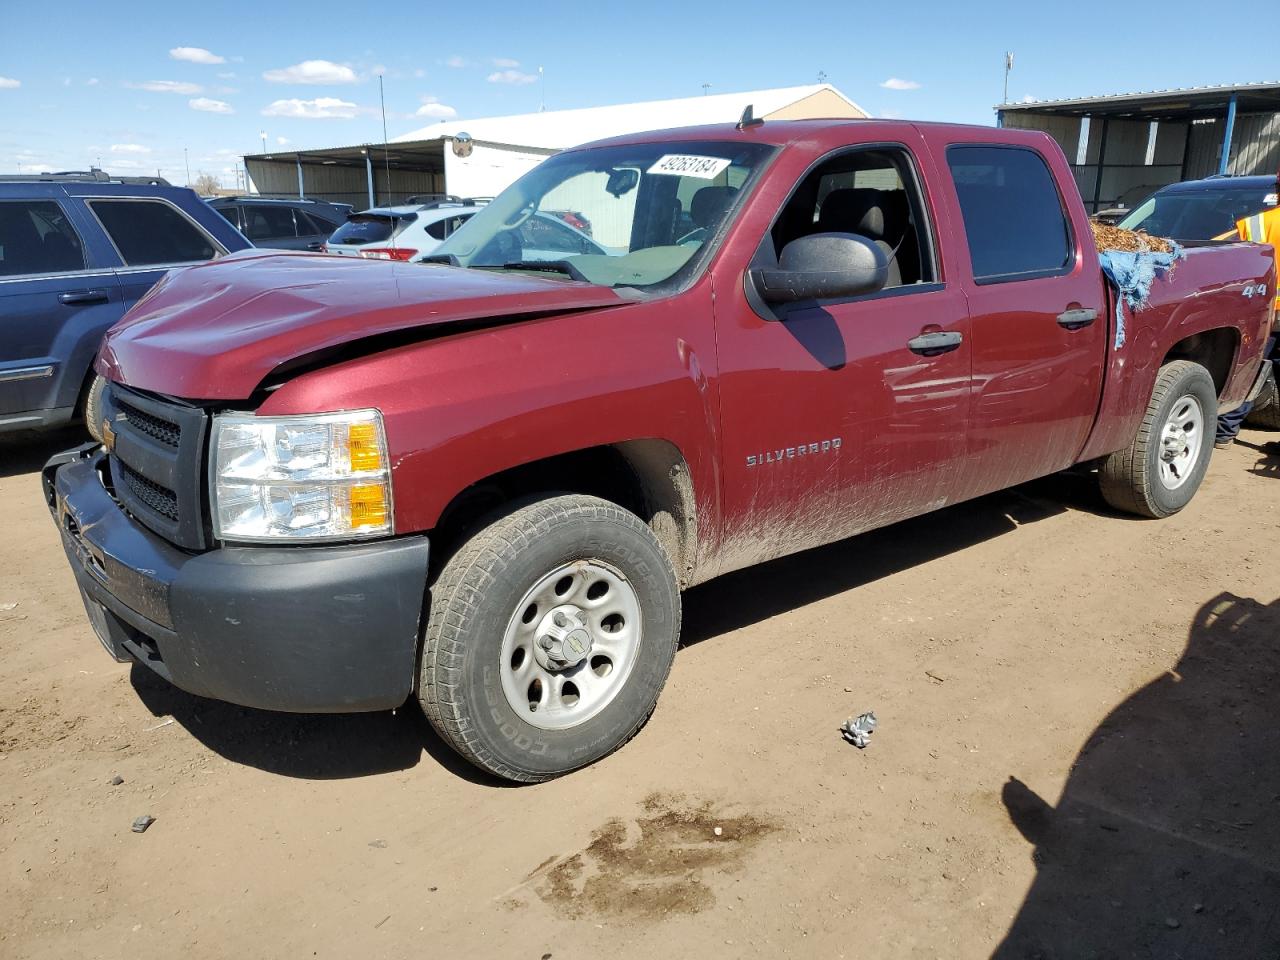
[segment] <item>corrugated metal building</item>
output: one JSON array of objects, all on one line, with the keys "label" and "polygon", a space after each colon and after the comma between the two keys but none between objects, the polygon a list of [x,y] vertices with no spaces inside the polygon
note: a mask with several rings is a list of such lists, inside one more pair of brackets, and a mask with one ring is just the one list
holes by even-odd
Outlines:
[{"label": "corrugated metal building", "polygon": [[1098,97],[998,105],[996,109],[1001,125],[1042,130],[1054,137],[1072,162],[1078,184],[1088,207],[1094,212],[1119,205],[1131,206],[1154,190],[1169,183],[1216,175],[1245,175],[1275,173],[1280,169],[1280,81],[1109,95]]},{"label": "corrugated metal building", "polygon": [[829,84],[814,85],[473,120],[440,122],[395,138],[389,143],[265,153],[243,157],[249,175],[260,194],[278,196],[302,196],[352,204],[360,208],[404,202],[408,197],[445,193],[465,197],[495,195],[546,157],[579,143],[632,133],[679,126],[737,121],[748,104],[757,116],[767,119],[834,118],[863,118],[869,114]]}]

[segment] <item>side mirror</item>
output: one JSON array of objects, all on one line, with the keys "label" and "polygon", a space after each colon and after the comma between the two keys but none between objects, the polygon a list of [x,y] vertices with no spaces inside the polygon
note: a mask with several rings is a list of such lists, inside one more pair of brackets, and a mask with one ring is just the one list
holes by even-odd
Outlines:
[{"label": "side mirror", "polygon": [[783,248],[777,268],[752,269],[752,278],[761,297],[767,303],[785,303],[803,300],[843,298],[876,291],[883,288],[888,278],[888,260],[882,249],[872,241],[859,235],[843,233],[820,233],[797,238]]}]

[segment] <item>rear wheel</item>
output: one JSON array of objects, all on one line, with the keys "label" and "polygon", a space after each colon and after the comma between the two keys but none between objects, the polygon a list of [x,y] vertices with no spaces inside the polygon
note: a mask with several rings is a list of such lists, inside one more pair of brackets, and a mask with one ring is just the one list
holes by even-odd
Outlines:
[{"label": "rear wheel", "polygon": [[1178,512],[1190,501],[1201,484],[1213,449],[1212,435],[1217,416],[1217,396],[1213,380],[1205,368],[1191,361],[1178,360],[1161,367],[1145,416],[1131,445],[1108,456],[1100,469],[1101,492],[1111,507],[1146,517],[1161,518]]},{"label": "rear wheel", "polygon": [[671,563],[647,525],[632,513],[599,498],[569,495],[552,497],[514,510],[481,529],[449,560],[431,591],[431,608],[424,643],[419,698],[433,727],[461,755],[483,769],[506,779],[530,782],[551,778],[593,762],[625,743],[647,721],[669,672],[679,634],[680,598]]},{"label": "rear wheel", "polygon": [[1277,388],[1274,382],[1270,382],[1258,397],[1246,418],[1246,422],[1252,425],[1274,430],[1280,430],[1280,399],[1277,395]]}]

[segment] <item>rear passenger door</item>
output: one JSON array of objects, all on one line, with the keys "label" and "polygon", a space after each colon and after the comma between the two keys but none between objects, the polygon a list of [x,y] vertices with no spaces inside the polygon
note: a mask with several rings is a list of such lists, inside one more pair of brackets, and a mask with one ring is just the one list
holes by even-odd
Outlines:
[{"label": "rear passenger door", "polygon": [[961,497],[977,496],[1063,469],[1075,463],[1092,428],[1100,397],[1107,347],[1104,291],[1086,220],[1074,222],[1057,184],[1074,182],[1064,160],[1029,147],[973,142],[947,145],[945,160],[960,212],[968,262],[961,264],[961,281],[970,305],[973,379],[966,460]]},{"label": "rear passenger door", "polygon": [[129,306],[148,291],[169,269],[201,263],[228,252],[211,235],[175,205],[161,198],[123,197],[85,197],[84,201],[88,212],[105,233],[119,261],[116,271],[124,300]]},{"label": "rear passenger door", "polygon": [[123,312],[115,273],[73,220],[59,188],[32,186],[38,197],[0,200],[0,427],[39,426],[50,419],[64,419],[76,403],[102,334]]}]

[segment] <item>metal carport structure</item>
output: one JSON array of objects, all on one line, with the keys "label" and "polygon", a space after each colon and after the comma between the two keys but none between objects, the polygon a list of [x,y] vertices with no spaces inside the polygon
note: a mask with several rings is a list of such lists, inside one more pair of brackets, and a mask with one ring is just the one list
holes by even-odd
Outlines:
[{"label": "metal carport structure", "polygon": [[1098,97],[1000,104],[995,108],[1000,125],[1042,130],[1055,138],[1071,160],[1085,204],[1094,212],[1125,202],[1132,204],[1159,187],[1169,183],[1217,175],[1271,174],[1280,169],[1280,81],[1107,95]]},{"label": "metal carport structure", "polygon": [[403,143],[368,144],[300,151],[282,151],[244,156],[247,173],[263,196],[304,197],[351,204],[359,209],[404,201],[408,196],[441,193],[444,189],[444,138]]}]

